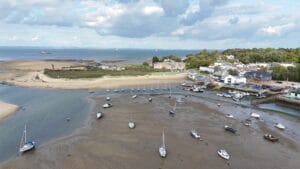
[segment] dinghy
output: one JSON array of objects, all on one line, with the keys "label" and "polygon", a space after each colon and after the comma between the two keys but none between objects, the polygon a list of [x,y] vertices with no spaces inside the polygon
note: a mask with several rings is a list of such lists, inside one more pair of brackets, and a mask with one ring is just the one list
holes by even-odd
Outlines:
[{"label": "dinghy", "polygon": [[191,131],[191,136],[197,139],[200,139],[200,133],[199,135],[195,129],[194,129],[192,130]]},{"label": "dinghy", "polygon": [[133,99],[137,98],[137,95],[133,95],[132,98]]},{"label": "dinghy", "polygon": [[254,118],[259,119],[260,117],[260,115],[256,113],[251,113],[251,117]]},{"label": "dinghy", "polygon": [[102,118],[103,115],[102,112],[97,112],[96,115],[97,120],[98,119]]},{"label": "dinghy", "polygon": [[133,121],[129,121],[128,126],[130,129],[134,129],[135,127],[135,123]]},{"label": "dinghy", "polygon": [[238,131],[237,130],[233,128],[228,126],[229,125],[225,125],[224,128],[225,130],[230,132],[234,134]]},{"label": "dinghy", "polygon": [[149,98],[148,101],[151,102],[152,102],[152,98]]},{"label": "dinghy", "polygon": [[281,130],[284,130],[285,128],[285,126],[284,125],[280,123],[276,123],[275,127]]},{"label": "dinghy", "polygon": [[112,99],[110,97],[106,97],[106,101],[110,101]]},{"label": "dinghy", "polygon": [[234,119],[234,116],[231,114],[226,114],[226,117],[229,118]]},{"label": "dinghy", "polygon": [[227,160],[229,160],[230,156],[225,149],[221,149],[217,151],[218,155],[223,158]]},{"label": "dinghy", "polygon": [[272,142],[276,142],[280,140],[274,136],[270,134],[265,134],[264,137],[265,139]]},{"label": "dinghy", "polygon": [[111,103],[107,103],[102,106],[104,108],[108,108],[112,107],[112,104]]}]

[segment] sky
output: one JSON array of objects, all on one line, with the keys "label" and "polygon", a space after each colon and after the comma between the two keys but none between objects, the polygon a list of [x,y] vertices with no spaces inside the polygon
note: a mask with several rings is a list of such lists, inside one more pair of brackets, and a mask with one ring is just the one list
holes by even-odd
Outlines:
[{"label": "sky", "polygon": [[300,41],[300,1],[296,0],[0,0],[0,46],[33,46],[67,48],[73,47],[84,48],[137,48],[160,49],[213,49],[267,47],[283,47],[292,48],[299,47]]}]

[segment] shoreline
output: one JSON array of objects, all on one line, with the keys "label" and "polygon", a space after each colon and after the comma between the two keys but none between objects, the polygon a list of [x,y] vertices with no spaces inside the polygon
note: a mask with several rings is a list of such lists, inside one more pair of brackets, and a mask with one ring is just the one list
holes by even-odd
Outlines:
[{"label": "shoreline", "polygon": [[18,106],[13,104],[8,103],[1,101],[0,102],[0,120],[2,120],[14,113],[18,110]]},{"label": "shoreline", "polygon": [[[195,166],[198,160],[208,162],[203,168],[227,168],[223,160],[215,155],[214,149],[218,147],[217,145],[223,142],[230,151],[235,159],[230,160],[229,164],[238,168],[242,166],[245,168],[253,168],[251,161],[258,160],[256,165],[263,167],[276,165],[268,163],[255,156],[251,149],[251,145],[256,145],[270,153],[279,149],[286,154],[292,163],[291,167],[297,163],[295,157],[291,158],[289,155],[299,152],[299,144],[293,143],[290,138],[281,137],[284,143],[278,144],[271,144],[256,135],[261,135],[264,131],[268,131],[277,135],[281,135],[279,131],[271,129],[263,122],[257,122],[258,128],[247,128],[243,126],[236,120],[231,120],[224,117],[225,113],[220,109],[213,107],[212,103],[202,98],[186,98],[176,95],[170,100],[164,95],[154,96],[154,110],[164,110],[173,104],[174,99],[180,97],[185,100],[178,106],[178,111],[188,110],[192,112],[183,116],[179,114],[172,119],[157,112],[149,112],[150,105],[147,102],[147,96],[138,96],[142,98],[133,101],[128,94],[124,96],[112,96],[112,100],[117,107],[110,109],[103,110],[105,114],[103,119],[95,120],[95,111],[101,109],[101,103],[105,100],[105,96],[94,96],[88,97],[91,109],[83,126],[75,130],[69,135],[54,139],[42,145],[34,152],[5,161],[0,164],[0,168],[12,168],[24,165],[24,161],[30,161],[28,166],[42,165],[52,164],[48,168],[74,168],[83,168],[83,165],[93,168],[98,168],[102,165],[93,160],[99,159],[105,165],[101,168],[108,168],[112,166],[116,168],[131,168],[135,163],[132,162],[138,159],[143,163],[137,163],[136,168],[153,168],[153,165],[160,167],[166,166],[161,163],[152,163],[155,161],[160,160],[157,153],[148,149],[158,146],[161,135],[161,125],[164,120],[167,126],[167,145],[171,155],[166,159],[167,168],[177,168],[171,164],[175,157],[178,161],[173,165],[188,166]],[[231,136],[230,134],[223,132],[221,123],[232,123],[242,131],[241,136]],[[197,143],[189,135],[185,136],[192,125],[197,129],[201,128],[200,132],[206,141]],[[134,118],[137,123],[137,128],[131,131],[126,127],[127,115],[132,110],[134,114]],[[200,146],[200,153],[193,150],[185,150],[192,154],[197,152],[198,157],[192,157],[181,151],[181,146],[191,148],[192,145]],[[250,145],[237,146],[239,142],[247,138],[247,134],[255,136],[247,141]],[[144,147],[142,156],[133,155],[138,153],[141,151],[129,145],[135,143],[138,148]],[[118,158],[118,161],[110,160],[103,162],[107,159],[113,157]],[[190,125],[181,123],[181,120],[190,121]],[[229,107],[233,108],[235,106],[228,103],[224,103]],[[191,115],[196,116],[198,120],[194,121]],[[207,151],[208,158],[201,154]],[[223,137],[213,135],[220,132]],[[238,159],[246,162],[245,167]],[[152,142],[151,139],[158,140],[157,144]],[[174,149],[174,145],[179,145],[178,150]],[[125,159],[128,163],[127,167],[124,166]],[[289,147],[295,148],[296,145],[296,150],[289,150]],[[145,155],[150,162],[146,162],[144,157]],[[264,155],[263,150],[257,155]],[[200,128],[196,121],[202,123]],[[183,161],[176,158],[178,154]],[[240,150],[233,145],[243,148]],[[274,155],[276,159],[282,157]],[[122,109],[121,106],[126,106],[126,109]],[[138,138],[127,137],[131,135]],[[231,139],[236,140],[231,144]],[[245,155],[244,151],[251,154]],[[147,128],[149,127],[155,128],[155,130]],[[182,139],[170,139],[179,137]],[[140,110],[146,111],[144,114]],[[149,145],[142,144],[148,142]],[[202,116],[205,114],[209,117]],[[133,102],[137,107],[133,106]],[[274,146],[276,150],[272,150]]]},{"label": "shoreline", "polygon": [[[74,79],[57,79],[51,78],[42,73],[46,67],[47,68],[55,67],[56,69],[68,66],[77,65],[81,64],[80,61],[49,61],[46,60],[42,61],[12,61],[4,62],[0,63],[3,68],[3,72],[0,72],[0,81],[4,84],[19,86],[24,87],[43,88],[66,89],[102,89],[126,87],[137,86],[143,86],[163,84],[177,84],[181,82],[186,80],[186,73],[174,73],[170,72],[162,73],[155,73],[147,75],[141,76],[105,76],[100,78],[96,78]],[[39,79],[35,79],[38,74]]]}]

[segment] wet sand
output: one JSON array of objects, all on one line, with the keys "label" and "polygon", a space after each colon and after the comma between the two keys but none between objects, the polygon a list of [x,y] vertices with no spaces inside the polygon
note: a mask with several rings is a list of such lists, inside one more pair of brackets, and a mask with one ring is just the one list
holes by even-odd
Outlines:
[{"label": "wet sand", "polygon": [[[2,164],[0,167],[4,169],[11,168],[34,169],[32,168],[55,169],[83,169],[87,168],[92,169],[173,169],[191,168],[212,169],[295,169],[299,167],[300,163],[300,143],[281,136],[279,143],[271,143],[261,138],[265,132],[270,132],[276,136],[280,136],[279,131],[270,129],[261,122],[257,122],[259,128],[245,127],[240,121],[226,118],[222,113],[211,107],[206,106],[201,99],[189,98],[182,98],[183,103],[177,103],[176,113],[175,117],[169,117],[168,112],[175,103],[175,98],[170,99],[164,96],[153,96],[153,102],[149,103],[146,97],[140,96],[136,99],[131,99],[131,96],[112,97],[112,102],[115,106],[109,109],[102,109],[102,105],[106,99],[102,97],[95,97],[95,108],[94,112],[101,110],[104,114],[103,118],[99,120],[95,120],[95,113],[92,113],[87,121],[86,127],[78,130],[72,135],[67,137],[52,141],[42,146],[38,146],[36,150],[25,154]],[[160,159],[158,152],[158,148],[162,142],[162,131],[164,127],[168,154],[167,159]],[[231,156],[231,160],[227,161],[218,157],[216,151],[220,148],[225,148]],[[226,123],[238,129],[238,134],[234,135],[224,131],[223,127]],[[192,138],[189,133],[191,129],[196,129],[204,140],[200,141]],[[128,122],[130,118],[130,111],[137,126],[132,130],[128,128]]]},{"label": "wet sand", "polygon": [[7,103],[0,101],[0,120],[4,118],[17,111],[18,107],[17,105],[12,105],[14,104]]}]

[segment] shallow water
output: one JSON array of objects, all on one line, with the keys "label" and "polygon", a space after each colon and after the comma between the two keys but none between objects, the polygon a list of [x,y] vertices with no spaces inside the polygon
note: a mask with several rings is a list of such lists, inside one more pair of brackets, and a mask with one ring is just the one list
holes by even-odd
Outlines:
[{"label": "shallow water", "polygon": [[300,117],[300,111],[295,109],[290,108],[285,106],[283,106],[279,104],[273,103],[264,103],[266,104],[262,104],[258,105],[258,107],[263,109],[277,111],[287,114],[295,116]]},{"label": "shallow water", "polygon": [[[20,142],[25,123],[27,126],[27,138],[36,141],[38,146],[47,141],[70,133],[75,129],[83,125],[87,115],[90,109],[90,105],[87,100],[88,92],[83,90],[55,90],[23,88],[11,86],[6,86],[0,85],[0,100],[18,105],[20,108],[16,113],[0,121],[0,162],[17,155]],[[66,118],[72,119],[67,123]]]}]

